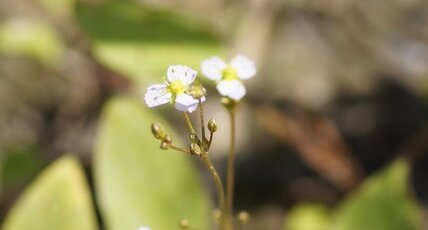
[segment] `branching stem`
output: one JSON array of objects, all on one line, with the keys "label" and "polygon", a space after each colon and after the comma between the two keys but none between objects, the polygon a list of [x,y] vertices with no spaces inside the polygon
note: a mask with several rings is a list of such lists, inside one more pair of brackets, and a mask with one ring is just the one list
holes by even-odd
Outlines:
[{"label": "branching stem", "polygon": [[189,150],[185,148],[178,147],[173,145],[171,145],[170,148],[178,151],[191,154]]}]

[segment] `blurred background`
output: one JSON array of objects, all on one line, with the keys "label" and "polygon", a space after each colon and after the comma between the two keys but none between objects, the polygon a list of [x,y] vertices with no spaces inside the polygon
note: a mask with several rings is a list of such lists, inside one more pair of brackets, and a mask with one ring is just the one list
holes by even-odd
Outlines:
[{"label": "blurred background", "polygon": [[[254,59],[258,68],[257,77],[246,82],[248,94],[239,111],[235,210],[247,210],[252,215],[248,230],[278,229],[305,230],[338,229],[428,229],[428,81],[428,0],[237,0],[0,0],[0,221],[4,221],[8,213],[29,184],[52,162],[69,152],[81,160],[92,197],[97,197],[96,152],[102,152],[103,117],[109,117],[106,107],[116,98],[136,101],[142,113],[152,113],[146,123],[160,119],[174,127],[185,142],[187,134],[182,117],[167,106],[151,111],[143,104],[142,97],[148,85],[158,82],[165,76],[168,65],[185,64],[199,70],[200,61],[214,55],[228,59],[240,53]],[[206,116],[217,120],[220,126],[211,155],[220,173],[224,176],[229,135],[227,113],[221,108],[214,84],[207,81],[208,95]],[[92,198],[99,229],[110,228],[103,214],[103,198]],[[214,191],[209,175],[196,161],[190,159],[202,176],[201,180],[214,199]],[[141,139],[143,148],[157,149],[159,143],[150,137]],[[150,134],[148,125],[137,132]],[[171,151],[163,155],[178,155]],[[153,165],[150,170],[162,170]]]}]

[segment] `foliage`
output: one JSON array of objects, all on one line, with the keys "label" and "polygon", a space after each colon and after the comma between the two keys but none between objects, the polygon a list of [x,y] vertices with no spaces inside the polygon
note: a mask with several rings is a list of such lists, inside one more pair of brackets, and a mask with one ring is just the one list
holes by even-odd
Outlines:
[{"label": "foliage", "polygon": [[6,218],[2,229],[7,230],[17,230],[28,229],[39,230],[54,229],[73,230],[77,229],[82,230],[93,230],[97,229],[96,221],[89,190],[81,167],[76,159],[71,156],[65,156],[54,163],[43,172],[39,176],[28,188],[19,200]]},{"label": "foliage", "polygon": [[201,59],[220,52],[220,44],[218,40],[205,25],[189,17],[166,11],[157,10],[135,3],[124,1],[109,1],[103,4],[77,4],[77,16],[81,24],[93,41],[93,51],[100,62],[122,73],[134,80],[144,80],[148,83],[162,75],[166,66],[173,64],[183,64],[193,66],[198,66]]},{"label": "foliage", "polygon": [[383,229],[394,230],[414,230],[421,229],[421,211],[409,193],[407,184],[408,180],[409,165],[406,161],[401,159],[394,162],[384,170],[366,179],[358,190],[352,193],[339,206],[334,215],[331,214],[327,207],[320,205],[299,205],[292,209],[286,219],[285,225],[285,229],[294,230],[323,230],[327,229],[340,230],[358,230],[362,229],[373,230]]},{"label": "foliage", "polygon": [[22,55],[31,57],[43,63],[54,64],[62,53],[65,51],[62,43],[55,30],[46,23],[40,21],[21,18],[14,18],[0,24],[0,52],[2,53],[16,55]]},{"label": "foliage", "polygon": [[[108,229],[136,229],[140,226],[149,226],[154,229],[174,229],[178,227],[178,222],[183,218],[187,218],[196,229],[208,229],[209,223],[209,202],[206,192],[202,187],[196,172],[188,156],[171,152],[165,152],[159,148],[149,130],[152,121],[159,121],[159,117],[142,107],[140,103],[125,98],[117,98],[109,102],[103,114],[95,158],[95,173],[97,198]],[[174,142],[180,141],[174,135]],[[164,128],[169,131],[169,127]]]},{"label": "foliage", "polygon": [[291,230],[326,230],[330,228],[331,224],[331,215],[327,207],[319,204],[300,204],[293,208],[287,216],[285,223],[284,229]]},{"label": "foliage", "polygon": [[[103,111],[93,163],[94,167],[95,199],[100,209],[102,220],[108,230],[135,229],[141,226],[149,226],[154,230],[177,229],[179,219],[186,218],[197,229],[209,229],[210,202],[194,166],[186,155],[161,151],[149,131],[151,122],[160,120],[158,114],[147,110],[138,102],[128,98],[114,98],[109,101]],[[213,34],[206,24],[185,15],[174,12],[151,8],[136,1],[111,0],[99,2],[40,0],[47,12],[75,17],[89,37],[95,58],[101,63],[123,74],[131,80],[146,83],[159,80],[168,65],[183,64],[197,67],[203,59],[222,52],[221,38]],[[287,216],[284,228],[292,230],[356,230],[401,229],[412,230],[421,229],[421,210],[408,192],[408,161],[398,160],[387,168],[364,181],[359,189],[349,195],[334,213],[320,205],[297,205]],[[91,193],[80,165],[73,156],[65,156],[55,162],[39,175],[23,194],[5,219],[2,230],[41,229],[90,230],[98,228]],[[0,23],[0,50],[2,54],[27,56],[46,64],[57,64],[67,48],[52,25],[40,20],[13,18]],[[4,167],[1,171],[14,176],[1,181],[7,185],[16,181],[23,181],[40,169],[44,163],[37,161],[38,155],[15,154],[2,158]],[[180,142],[174,134],[174,142]]]},{"label": "foliage", "polygon": [[362,229],[371,230],[386,229],[393,230],[395,229],[400,230],[404,229],[411,230],[421,229],[421,213],[416,203],[410,195],[408,189],[408,183],[409,163],[403,160],[398,160],[381,172],[374,176],[366,180],[359,190],[350,196],[341,206],[338,211],[337,218],[333,229],[342,230],[357,230]]}]

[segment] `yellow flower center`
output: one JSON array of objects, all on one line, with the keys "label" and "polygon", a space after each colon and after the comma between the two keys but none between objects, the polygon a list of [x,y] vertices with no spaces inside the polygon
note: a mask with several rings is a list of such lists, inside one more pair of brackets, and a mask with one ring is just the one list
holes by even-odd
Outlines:
[{"label": "yellow flower center", "polygon": [[221,79],[226,80],[237,80],[238,78],[237,72],[236,69],[228,66],[228,67],[225,68],[222,73],[223,78]]},{"label": "yellow flower center", "polygon": [[172,93],[173,94],[177,94],[184,93],[186,91],[187,87],[187,86],[182,83],[182,81],[178,80],[174,80],[176,81],[171,82],[168,87],[168,91]]}]

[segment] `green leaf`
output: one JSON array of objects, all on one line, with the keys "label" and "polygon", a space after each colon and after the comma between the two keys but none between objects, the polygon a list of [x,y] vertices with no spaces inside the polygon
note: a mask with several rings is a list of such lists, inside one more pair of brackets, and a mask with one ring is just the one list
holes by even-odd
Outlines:
[{"label": "green leaf", "polygon": [[46,64],[54,64],[64,52],[64,47],[61,40],[54,29],[46,23],[28,18],[13,18],[0,24],[0,53],[3,53],[11,55],[24,55],[35,59]]},{"label": "green leaf", "polygon": [[97,4],[79,3],[76,11],[79,21],[92,40],[94,54],[100,62],[124,74],[132,79],[145,82],[159,81],[166,73],[167,66],[174,64],[182,64],[191,66],[197,69],[203,59],[219,53],[221,49],[219,39],[208,29],[206,25],[193,18],[165,11],[152,9],[132,1],[108,1]]},{"label": "green leaf", "polygon": [[[196,229],[209,229],[209,200],[205,191],[202,187],[190,156],[172,150],[166,151],[159,149],[159,141],[152,136],[150,126],[152,122],[161,122],[167,132],[171,131],[159,117],[139,103],[129,99],[117,98],[109,102],[103,114],[95,158],[95,184],[101,211],[107,227],[111,230],[136,229],[141,226],[149,226],[153,229],[177,229],[179,220],[185,218],[189,220],[191,225]],[[178,137],[174,135],[174,143]]]},{"label": "green leaf", "polygon": [[320,204],[299,204],[291,210],[288,214],[285,222],[284,229],[291,230],[326,230],[330,229],[331,225],[331,217],[330,212],[327,207]]},{"label": "green leaf", "polygon": [[40,149],[36,146],[21,143],[2,149],[2,153],[0,157],[0,160],[2,167],[0,167],[0,175],[2,187],[2,192],[4,188],[6,193],[15,191],[20,188],[22,188],[32,180],[47,164],[47,157],[41,153]]},{"label": "green leaf", "polygon": [[395,230],[412,230],[421,229],[421,212],[415,201],[411,197],[408,191],[408,179],[409,167],[408,162],[402,160],[398,160],[385,170],[379,173],[375,176],[367,180],[358,191],[351,195],[340,208],[337,214],[336,222],[333,229],[340,230],[378,230],[382,229]]},{"label": "green leaf", "polygon": [[75,3],[75,0],[60,0],[62,1],[54,0],[39,0],[41,4],[50,14],[62,16],[70,16],[72,15]]},{"label": "green leaf", "polygon": [[38,230],[58,229],[65,230],[93,230],[97,229],[96,219],[90,196],[90,193],[85,180],[83,172],[77,160],[71,156],[65,156],[51,165],[44,171],[39,176],[29,187],[15,205],[6,218],[3,228],[3,230],[21,230],[25,229]]}]

